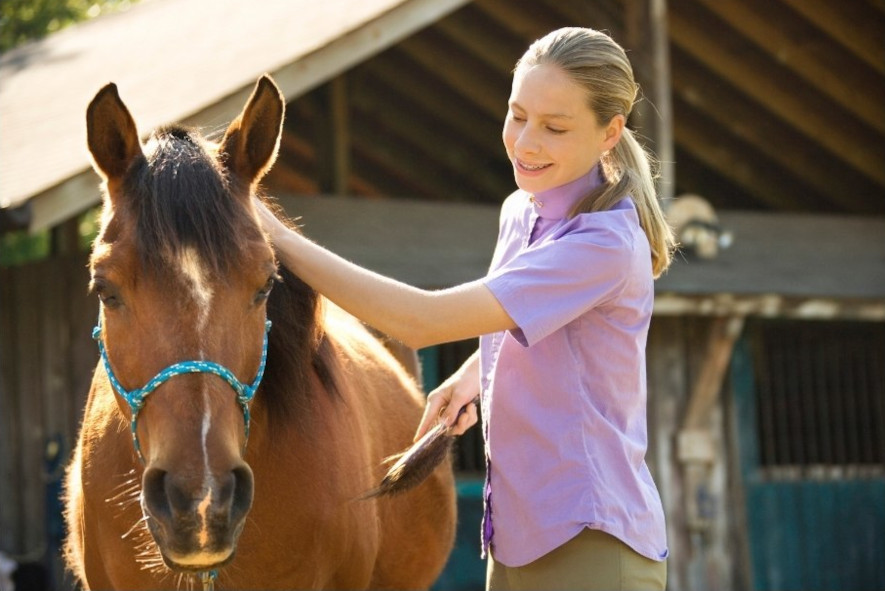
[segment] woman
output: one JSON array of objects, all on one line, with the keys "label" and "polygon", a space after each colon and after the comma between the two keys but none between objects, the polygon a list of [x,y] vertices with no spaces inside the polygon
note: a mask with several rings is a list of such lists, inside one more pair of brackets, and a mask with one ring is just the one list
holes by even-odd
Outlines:
[{"label": "woman", "polygon": [[352,265],[287,228],[260,205],[261,217],[283,263],[321,293],[362,320],[414,348],[480,336],[480,349],[430,395],[416,438],[441,419],[458,435],[478,421],[472,401],[479,395],[483,410],[487,463],[483,549],[488,555],[488,589],[664,589],[666,584],[666,536],[661,501],[644,459],[647,444],[645,346],[653,302],[653,280],[668,267],[674,241],[655,197],[650,159],[625,125],[638,91],[624,50],[601,31],[566,27],[535,41],[517,64],[502,137],[519,188],[503,203],[498,241],[488,276],[468,284],[434,292],[413,288]]}]

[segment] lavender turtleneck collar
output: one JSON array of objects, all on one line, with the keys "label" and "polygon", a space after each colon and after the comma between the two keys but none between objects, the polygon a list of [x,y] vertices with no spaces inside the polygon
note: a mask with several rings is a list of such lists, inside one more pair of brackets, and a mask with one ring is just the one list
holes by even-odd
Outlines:
[{"label": "lavender turtleneck collar", "polygon": [[535,213],[541,218],[549,220],[559,220],[564,219],[579,201],[603,182],[598,162],[588,173],[570,182],[551,189],[533,194],[532,201]]}]

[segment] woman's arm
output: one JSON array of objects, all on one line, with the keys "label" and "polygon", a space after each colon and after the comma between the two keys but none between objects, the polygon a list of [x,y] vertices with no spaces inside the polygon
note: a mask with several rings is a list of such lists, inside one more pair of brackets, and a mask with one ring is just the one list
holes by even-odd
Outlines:
[{"label": "woman's arm", "polygon": [[516,328],[515,324],[495,297],[480,280],[438,291],[430,291],[416,288],[372,272],[350,262],[319,246],[287,227],[262,204],[256,201],[256,208],[264,228],[269,233],[281,262],[308,284],[329,299],[364,322],[415,349],[441,343],[466,339],[489,333]]},{"label": "woman's arm", "polygon": [[[419,439],[440,420],[452,429],[452,435],[461,435],[478,421],[476,406],[472,403],[478,398],[480,391],[479,351],[477,350],[447,379],[429,394],[422,419],[415,436],[415,442]],[[466,409],[464,414],[459,416],[459,412],[462,408]]]}]

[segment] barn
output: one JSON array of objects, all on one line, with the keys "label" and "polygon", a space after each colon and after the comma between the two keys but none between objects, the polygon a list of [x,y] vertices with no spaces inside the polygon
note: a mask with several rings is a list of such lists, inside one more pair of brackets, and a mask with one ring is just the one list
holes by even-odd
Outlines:
[{"label": "barn", "polygon": [[[0,229],[5,235],[42,234],[48,244],[39,259],[0,267],[0,553],[48,568],[51,589],[70,587],[59,567],[58,485],[74,439],[97,354],[90,336],[98,304],[87,295],[86,246],[81,238],[100,196],[85,146],[84,108],[100,86],[114,80],[141,127],[182,121],[219,134],[241,106],[259,75],[272,74],[289,101],[280,158],[264,184],[292,216],[301,216],[307,236],[377,271],[425,287],[442,287],[483,276],[494,244],[499,203],[514,187],[499,137],[513,63],[532,40],[559,26],[577,25],[606,30],[628,50],[644,93],[630,121],[662,160],[660,194],[668,206],[684,194],[701,195],[716,211],[715,223],[697,219],[720,239],[717,256],[706,258],[686,247],[656,288],[655,312],[648,343],[650,466],[664,498],[670,546],[669,589],[881,589],[885,584],[885,303],[885,3],[880,0],[814,1],[667,0],[269,0],[259,4],[222,0],[143,0],[126,11],[96,19],[0,55]],[[458,442],[459,542],[438,589],[482,589],[483,567],[478,557],[479,488],[482,476],[481,441],[472,433]],[[473,341],[421,351],[426,386],[431,388],[476,347]]]}]

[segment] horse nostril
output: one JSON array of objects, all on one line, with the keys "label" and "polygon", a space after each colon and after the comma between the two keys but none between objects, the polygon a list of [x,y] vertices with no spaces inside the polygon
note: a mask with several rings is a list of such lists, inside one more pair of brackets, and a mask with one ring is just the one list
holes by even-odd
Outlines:
[{"label": "horse nostril", "polygon": [[231,521],[235,523],[244,518],[251,506],[253,495],[253,474],[250,468],[245,465],[234,469],[231,473],[234,488],[231,509]]},{"label": "horse nostril", "polygon": [[145,471],[143,478],[143,491],[145,507],[149,514],[161,521],[170,520],[172,512],[166,492],[166,478],[168,473],[164,470],[154,468],[150,468]]}]

